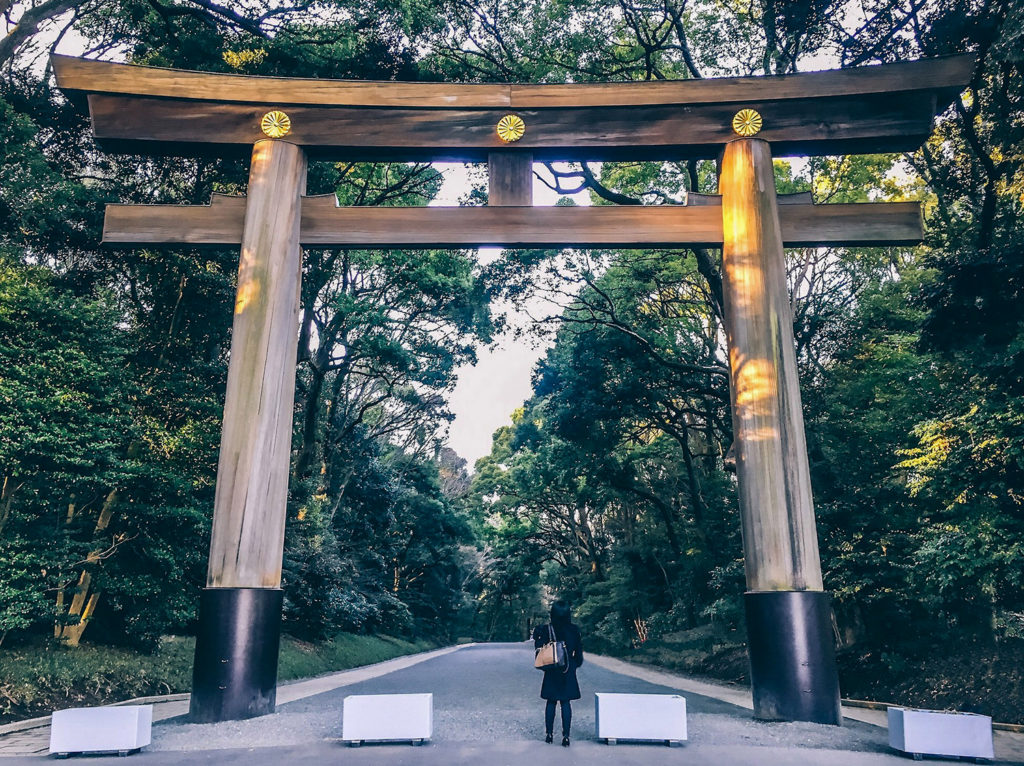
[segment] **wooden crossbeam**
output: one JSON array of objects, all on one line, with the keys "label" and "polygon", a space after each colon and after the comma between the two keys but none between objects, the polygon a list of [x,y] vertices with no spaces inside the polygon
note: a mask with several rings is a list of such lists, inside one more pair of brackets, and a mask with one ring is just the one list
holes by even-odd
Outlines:
[{"label": "wooden crossbeam", "polygon": [[[537,160],[665,160],[715,157],[734,135],[731,124],[735,112],[748,104],[712,104],[708,105],[518,110],[528,129],[516,148],[532,152]],[[290,107],[287,111],[293,124],[288,140],[302,146],[314,159],[384,161],[486,161],[489,153],[502,146],[494,128],[508,110],[388,110],[387,115],[368,114],[364,108]],[[937,102],[929,92],[885,97],[812,101],[797,105],[778,101],[762,101],[752,104],[763,115],[765,127],[758,136],[770,142],[775,156],[841,154],[915,150],[930,134]],[[268,111],[265,105],[206,102],[179,103],[161,99],[91,94],[88,99],[97,143],[105,151],[150,154],[241,156],[261,137],[260,119]]]},{"label": "wooden crossbeam", "polygon": [[899,92],[927,89],[947,90],[957,87],[973,62],[972,56],[952,56],[885,65],[774,76],[712,78],[693,80],[559,84],[483,84],[340,80],[280,77],[262,77],[129,65],[57,55],[51,57],[59,88],[67,92],[142,95],[171,99],[236,101],[280,105],[453,108],[542,108],[575,105],[594,107],[741,102],[763,99],[766,87],[775,99],[799,99],[811,94],[823,97],[868,96],[882,91]]},{"label": "wooden crossbeam", "polygon": [[[334,195],[302,198],[300,242],[309,247],[366,248],[458,248],[493,246],[518,248],[607,247],[640,248],[695,246],[721,246],[723,239],[721,199],[702,195],[700,204],[683,206],[505,207],[338,207]],[[795,199],[779,198],[783,241],[788,247],[910,245],[922,240],[921,216],[918,202],[811,205],[804,195]],[[246,198],[215,195],[210,206],[146,205],[108,205],[102,242],[116,246],[174,245],[223,246],[240,244]]]},{"label": "wooden crossbeam", "polygon": [[501,117],[513,111],[525,121],[526,132],[514,147],[541,160],[591,160],[712,158],[733,138],[732,118],[740,108],[754,108],[764,117],[760,137],[771,143],[774,156],[914,150],[930,135],[932,120],[970,80],[973,58],[954,57],[852,69],[781,76],[645,83],[608,83],[556,85],[488,85],[384,83],[249,77],[148,68],[55,56],[53,62],[59,86],[70,95],[87,97],[97,143],[106,150],[151,154],[202,155],[244,154],[263,136],[259,121],[270,109],[284,109],[292,121],[287,138],[315,158],[357,160],[433,161],[486,161],[489,153],[506,147],[494,129]]}]

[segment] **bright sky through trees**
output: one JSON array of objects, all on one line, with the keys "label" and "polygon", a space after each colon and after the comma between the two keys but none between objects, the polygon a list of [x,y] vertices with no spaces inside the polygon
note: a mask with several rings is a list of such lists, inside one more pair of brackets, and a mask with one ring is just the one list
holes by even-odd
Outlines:
[{"label": "bright sky through trees", "polygon": [[[524,339],[517,339],[508,334],[499,338],[494,347],[479,350],[477,365],[464,365],[458,369],[458,382],[450,400],[450,406],[455,418],[449,429],[448,444],[472,466],[477,459],[487,454],[491,448],[492,435],[497,428],[508,423],[512,411],[521,405],[531,394],[531,375],[534,365],[543,354],[547,345]],[[434,205],[455,205],[468,189],[469,185],[465,166],[454,164],[437,165],[444,172],[445,181]],[[560,197],[535,176],[533,191],[535,206],[552,206]],[[482,262],[488,262],[499,254],[495,249],[484,249],[478,254]],[[526,315],[507,306],[500,307],[514,312],[513,324],[528,322]],[[580,192],[572,197],[578,205],[590,204],[587,192]],[[537,308],[542,314],[550,312],[550,307],[538,301]]]}]

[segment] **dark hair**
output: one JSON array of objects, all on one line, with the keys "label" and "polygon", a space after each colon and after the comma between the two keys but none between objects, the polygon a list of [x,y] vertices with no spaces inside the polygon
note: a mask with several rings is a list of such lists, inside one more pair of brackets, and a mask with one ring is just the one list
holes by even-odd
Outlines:
[{"label": "dark hair", "polygon": [[566,601],[559,599],[554,602],[551,607],[550,612],[551,624],[558,626],[563,626],[570,624],[571,614],[571,610],[569,605]]}]

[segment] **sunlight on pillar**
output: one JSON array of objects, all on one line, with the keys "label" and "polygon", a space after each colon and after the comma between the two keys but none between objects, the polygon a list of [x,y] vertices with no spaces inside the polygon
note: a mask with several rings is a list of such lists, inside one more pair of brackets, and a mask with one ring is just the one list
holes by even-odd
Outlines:
[{"label": "sunlight on pillar", "polygon": [[[253,277],[246,277],[243,279],[240,274],[240,283],[237,291],[234,312],[237,315],[243,313],[247,307],[253,303],[258,299],[261,292],[261,279]],[[248,260],[247,253],[243,252],[242,257],[243,271]]]},{"label": "sunlight on pillar", "polygon": [[770,359],[750,359],[734,365],[734,381],[736,414],[739,419],[744,439],[748,441],[761,441],[779,438],[779,431],[775,424],[776,418],[775,404],[778,396],[778,382],[774,365]]}]

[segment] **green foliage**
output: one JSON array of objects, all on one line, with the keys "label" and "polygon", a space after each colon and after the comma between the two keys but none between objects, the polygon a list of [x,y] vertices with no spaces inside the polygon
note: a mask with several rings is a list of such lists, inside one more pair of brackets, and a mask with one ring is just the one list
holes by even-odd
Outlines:
[{"label": "green foliage", "polygon": [[[103,201],[206,203],[211,192],[244,193],[246,168],[238,162],[97,156],[82,112],[65,102],[37,72],[13,67],[4,78],[0,106],[0,250],[4,256],[3,334],[5,408],[1,411],[3,494],[4,612],[0,629],[18,641],[57,628],[87,625],[90,639],[150,646],[163,632],[190,628],[203,572],[216,465],[237,252],[169,250],[97,251]],[[289,503],[289,550],[286,558],[287,616],[296,632],[319,639],[340,629],[446,635],[461,608],[462,542],[471,534],[438,483],[430,456],[439,448],[454,372],[493,331],[486,286],[468,253],[311,252],[306,255],[294,470]],[[396,4],[292,6],[254,2],[232,9],[188,3],[182,6],[130,1],[82,6],[73,20],[77,33],[101,49],[125,50],[136,63],[257,74],[384,79],[418,76],[409,35],[423,31],[428,8]],[[428,165],[312,163],[309,174],[310,193],[336,192],[344,205],[426,204],[437,194],[442,175]],[[28,296],[7,292],[8,286],[29,277],[45,287]]]},{"label": "green foliage", "polygon": [[344,494],[331,503],[327,496],[315,496],[289,521],[285,568],[285,617],[289,632],[318,641],[340,630],[448,639],[462,604],[463,563],[459,545],[471,535],[464,520],[442,492],[436,464],[409,456],[381,454],[379,446],[363,437],[357,442],[364,452],[355,455],[354,444],[347,445],[348,460],[353,470]]},{"label": "green foliage", "polygon": [[[145,696],[186,692],[190,690],[195,642],[191,637],[166,636],[161,639],[152,652],[145,653],[106,646],[83,645],[74,649],[56,646],[24,646],[17,649],[0,651],[0,722],[29,718],[72,706],[104,704]],[[340,633],[321,643],[313,644],[282,636],[278,678],[284,682],[381,662],[397,657],[434,649],[436,645],[426,640],[406,641],[386,636],[363,636]]]},{"label": "green foliage", "polygon": [[95,590],[106,590],[111,619],[124,620],[123,634],[144,643],[165,625],[187,623],[192,609],[183,602],[182,579],[196,560],[193,548],[179,550],[181,536],[202,535],[205,521],[192,508],[173,502],[193,491],[173,469],[173,459],[185,441],[177,434],[177,444],[164,444],[156,454],[150,429],[138,423],[141,397],[136,383],[124,373],[129,364],[126,333],[116,329],[117,319],[107,303],[56,291],[46,270],[4,263],[0,273],[0,400],[5,404],[0,415],[0,463],[4,468],[0,524],[4,557],[2,630],[34,628],[66,619],[56,605],[59,593],[73,591],[82,571],[90,573]]},{"label": "green foliage", "polygon": [[[709,312],[704,284],[693,260],[680,253],[623,253],[606,265],[595,259],[571,261],[568,279],[578,279],[584,288],[565,312],[555,344],[536,369],[534,396],[512,428],[498,432],[491,456],[479,461],[470,494],[492,554],[520,559],[503,563],[498,572],[516,572],[523,587],[538,575],[545,592],[563,595],[575,603],[577,617],[596,646],[616,651],[647,639],[652,619],[663,630],[694,627],[714,600],[706,573],[726,567],[739,555],[738,538],[729,507],[731,489],[722,472],[726,379],[717,347],[718,319]],[[488,583],[479,612],[490,626],[504,622],[494,612],[513,608],[523,619],[546,611],[536,601],[527,609],[508,598],[498,583]]]},{"label": "green foliage", "polygon": [[[787,254],[825,582],[835,595],[841,637],[895,672],[913,672],[903,646],[922,633],[1003,641],[1020,629],[1024,360],[1022,224],[1022,3],[806,0],[790,3],[519,0],[498,4],[439,0],[210,3],[124,0],[80,5],[69,24],[98,51],[123,51],[138,63],[247,74],[375,79],[544,82],[676,79],[739,74],[786,74],[837,59],[844,67],[972,50],[980,59],[973,85],[951,106],[922,150],[903,157],[876,155],[775,162],[780,192],[811,192],[817,202],[921,199],[928,218],[925,248],[800,250]],[[437,637],[522,638],[555,593],[567,596],[597,646],[730,674],[744,583],[732,468],[719,254],[696,249],[658,253],[510,251],[483,268],[466,252],[308,251],[304,257],[301,334],[285,577],[288,628],[305,638],[325,639],[340,630]],[[116,158],[94,152],[84,116],[30,66],[35,27],[15,24],[0,49],[0,305],[0,600],[0,629],[21,640],[79,620],[68,605],[84,572],[99,599],[89,638],[151,645],[168,629],[189,629],[202,568],[213,487],[237,254],[231,251],[98,251],[100,212],[104,201],[205,203],[213,191],[244,193],[246,170],[240,161]],[[541,297],[560,307],[550,349],[536,370],[533,395],[478,464],[471,488],[438,457],[456,372],[504,327],[490,302]],[[560,195],[579,185],[595,204],[661,204],[716,190],[714,161],[557,166],[542,171]],[[430,166],[396,163],[311,164],[310,193],[335,192],[344,205],[425,205],[436,197],[442,176]]]},{"label": "green foliage", "polygon": [[[688,4],[679,29],[658,37],[671,24],[672,6],[634,5],[592,27],[591,49],[621,52],[614,77],[657,76],[689,52],[685,72],[714,68],[715,52],[729,39],[737,72],[791,72],[812,49],[822,53],[837,43],[850,64],[974,50],[982,56],[975,83],[940,121],[934,139],[912,156],[817,157],[805,165],[776,161],[776,183],[782,193],[810,191],[818,203],[921,199],[928,216],[928,247],[789,252],[788,256],[808,441],[826,587],[834,593],[841,640],[869,657],[884,651],[894,673],[912,674],[924,633],[986,643],[1012,639],[1020,618],[1022,472],[1021,257],[1021,71],[1019,22],[1024,6],[1014,4],[936,4],[907,35],[894,32],[893,7],[869,3],[857,35],[843,40],[827,21],[843,4],[801,3],[787,5]],[[566,256],[546,285],[563,308],[554,344],[535,372],[534,395],[513,425],[496,433],[493,453],[479,462],[471,498],[490,550],[508,558],[500,569],[523,568],[521,580],[539,577],[543,600],[568,596],[591,640],[610,651],[657,655],[665,663],[690,651],[665,638],[699,630],[709,619],[718,631],[740,624],[743,577],[728,455],[732,437],[723,381],[714,371],[725,366],[717,253],[698,251],[647,256],[626,252]],[[595,172],[591,201],[655,204],[714,188],[707,167],[615,162]],[[503,605],[497,590],[483,593],[485,603],[512,616],[522,609]],[[646,45],[615,48],[616,36],[628,29]],[[586,168],[560,176],[587,180]],[[699,646],[696,656],[715,657],[712,647]],[[573,3],[566,17],[586,14]],[[526,31],[511,22],[501,31]]]},{"label": "green foliage", "polygon": [[282,642],[278,675],[279,681],[286,681],[317,676],[331,672],[383,662],[397,657],[437,649],[437,644],[423,639],[408,641],[386,635],[370,636],[340,633],[319,644],[310,644],[286,637]]},{"label": "green foliage", "polygon": [[107,305],[56,293],[45,269],[19,267],[6,260],[0,260],[0,449],[2,492],[0,496],[0,553],[7,565],[0,569],[0,632],[28,628],[55,617],[54,596],[65,584],[65,578],[74,577],[74,561],[86,558],[93,537],[86,519],[93,519],[104,496],[124,480],[124,468],[117,459],[124,442],[126,388],[120,375],[125,353]]}]

